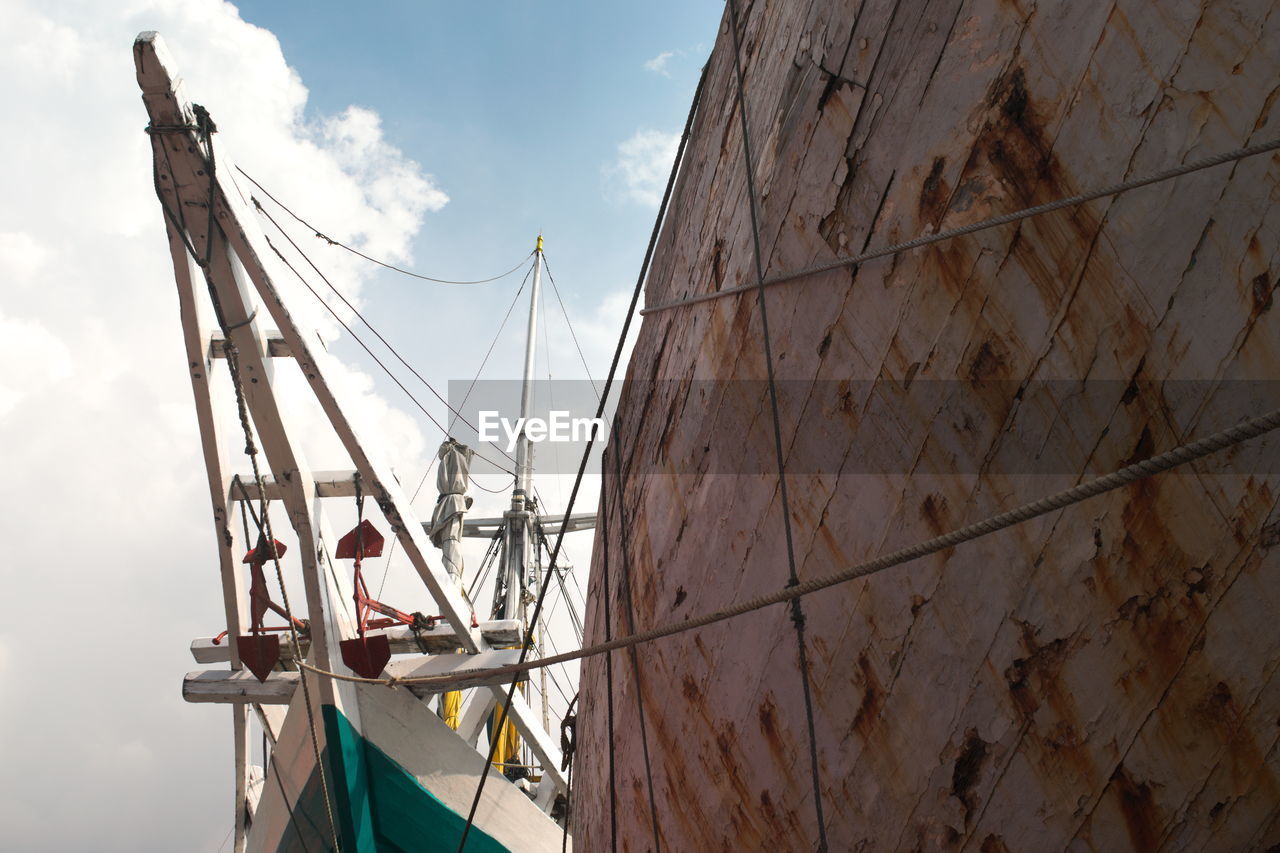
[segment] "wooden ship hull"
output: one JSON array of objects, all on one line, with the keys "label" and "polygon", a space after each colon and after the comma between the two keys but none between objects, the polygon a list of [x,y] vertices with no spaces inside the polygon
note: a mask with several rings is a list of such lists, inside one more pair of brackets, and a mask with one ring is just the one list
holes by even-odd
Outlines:
[{"label": "wooden ship hull", "polygon": [[[974,542],[803,598],[823,827],[831,850],[1264,850],[1280,843],[1280,522],[1275,437],[1265,437]],[[766,288],[798,574],[807,580],[959,527],[1277,408],[1280,314],[1272,305],[1280,266],[1280,158],[1272,151],[1033,218]],[[737,10],[764,276],[776,276],[1280,137],[1280,9],[1271,1],[1136,3],[869,0],[861,3],[756,1]],[[757,294],[753,289],[645,314],[605,458],[601,525],[588,596],[587,644],[699,615],[786,586],[788,575]],[[583,850],[814,850],[820,841],[796,634],[785,605],[583,662],[571,815],[575,842]],[[643,296],[648,307],[757,282],[729,12],[725,13]]]}]

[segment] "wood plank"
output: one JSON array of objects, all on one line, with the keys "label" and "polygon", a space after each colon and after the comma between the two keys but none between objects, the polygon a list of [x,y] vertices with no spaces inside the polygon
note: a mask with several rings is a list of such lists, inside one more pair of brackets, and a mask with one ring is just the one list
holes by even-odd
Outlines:
[{"label": "wood plank", "polygon": [[482,688],[469,691],[462,706],[457,733],[465,742],[487,754],[487,745],[479,746],[479,737],[496,703],[495,696],[490,690]]},{"label": "wood plank", "polygon": [[[519,649],[499,649],[481,652],[471,655],[463,654],[420,655],[415,657],[392,660],[385,669],[386,676],[398,678],[428,677],[479,671],[490,668],[510,665],[519,662]],[[404,686],[419,697],[430,697],[442,691],[430,690],[421,685],[408,684]],[[479,680],[468,683],[480,686],[502,683],[499,676],[488,680]]]},{"label": "wood plank", "polygon": [[[256,677],[246,671],[216,670],[200,670],[187,673],[183,682],[183,699],[195,703],[221,703],[275,705],[287,704],[299,682],[299,673],[295,671],[272,672],[265,682],[259,682]],[[514,664],[520,655],[518,649],[499,649],[470,654],[423,655],[391,661],[385,669],[385,676],[400,678],[427,677],[482,670]],[[440,693],[423,685],[406,684],[402,687],[420,698],[428,698]],[[491,679],[471,682],[480,686],[501,685],[501,675]],[[524,712],[526,716],[531,714],[526,705]],[[319,682],[330,681],[326,678],[317,678]]]},{"label": "wood plank", "polygon": [[274,705],[288,705],[299,683],[299,672],[272,672],[265,682],[259,682],[255,676],[247,671],[213,670],[201,670],[187,673],[183,680],[182,695],[185,701],[193,703],[228,703]]},{"label": "wood plank", "polygon": [[[483,518],[465,518],[463,526],[463,536],[469,538],[492,538],[505,519],[501,517],[487,517]],[[568,532],[593,529],[596,522],[596,513],[576,513],[569,517]],[[564,520],[564,515],[540,515],[539,519],[547,536],[553,538],[558,535]],[[424,523],[424,530],[430,527],[429,523]]]},{"label": "wood plank", "polygon": [[[430,629],[419,632],[416,638],[413,631],[406,627],[386,629],[383,633],[387,636],[393,654],[437,654],[461,650],[462,644],[449,625],[441,623]],[[509,646],[520,642],[519,620],[493,620],[480,623],[479,631],[488,644],[495,647]],[[195,662],[202,664],[227,663],[234,643],[229,643],[226,638],[215,644],[210,636],[191,640],[190,650]],[[282,647],[282,659],[291,659],[291,651]],[[304,655],[310,644],[303,640]]]}]

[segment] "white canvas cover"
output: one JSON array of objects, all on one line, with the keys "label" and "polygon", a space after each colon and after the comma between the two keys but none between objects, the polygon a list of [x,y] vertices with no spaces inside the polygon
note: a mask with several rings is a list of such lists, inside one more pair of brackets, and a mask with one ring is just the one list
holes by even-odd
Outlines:
[{"label": "white canvas cover", "polygon": [[448,572],[460,585],[463,575],[463,560],[460,545],[463,526],[463,516],[474,500],[466,494],[473,450],[451,438],[443,442],[438,451],[439,464],[437,474],[438,501],[433,513],[429,534],[434,545],[442,550],[443,561]]}]

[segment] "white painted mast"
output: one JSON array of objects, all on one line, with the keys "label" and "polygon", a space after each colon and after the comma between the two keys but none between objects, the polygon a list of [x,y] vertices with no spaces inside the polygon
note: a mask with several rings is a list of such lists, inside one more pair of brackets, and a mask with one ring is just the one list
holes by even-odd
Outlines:
[{"label": "white painted mast", "polygon": [[510,508],[504,515],[505,525],[501,566],[494,606],[494,618],[518,618],[524,626],[525,609],[524,591],[532,580],[528,574],[532,562],[529,558],[533,548],[532,477],[533,447],[525,425],[532,413],[543,240],[539,234],[536,244],[526,341],[524,370],[520,409],[521,429],[516,448],[516,476]]},{"label": "white painted mast", "polygon": [[[537,313],[540,296],[540,283],[543,248],[543,238],[539,234],[536,245],[528,323],[520,414],[522,421],[526,423],[531,414],[534,378],[537,329]],[[517,448],[517,478],[513,495],[513,509],[524,509],[515,505],[517,501],[524,502],[532,487],[532,466],[533,448],[526,431],[522,429]]]}]

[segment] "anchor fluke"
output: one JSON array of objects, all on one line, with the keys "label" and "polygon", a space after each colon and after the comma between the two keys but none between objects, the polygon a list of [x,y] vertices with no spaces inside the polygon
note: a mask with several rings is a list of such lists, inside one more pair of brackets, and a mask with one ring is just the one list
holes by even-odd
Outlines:
[{"label": "anchor fluke", "polygon": [[237,649],[242,663],[261,682],[265,682],[273,670],[280,657],[279,637],[273,634],[253,634],[236,636]]},{"label": "anchor fluke", "polygon": [[391,651],[388,639],[384,634],[363,636],[341,641],[339,645],[344,664],[359,676],[366,678],[378,678],[390,660]]}]

